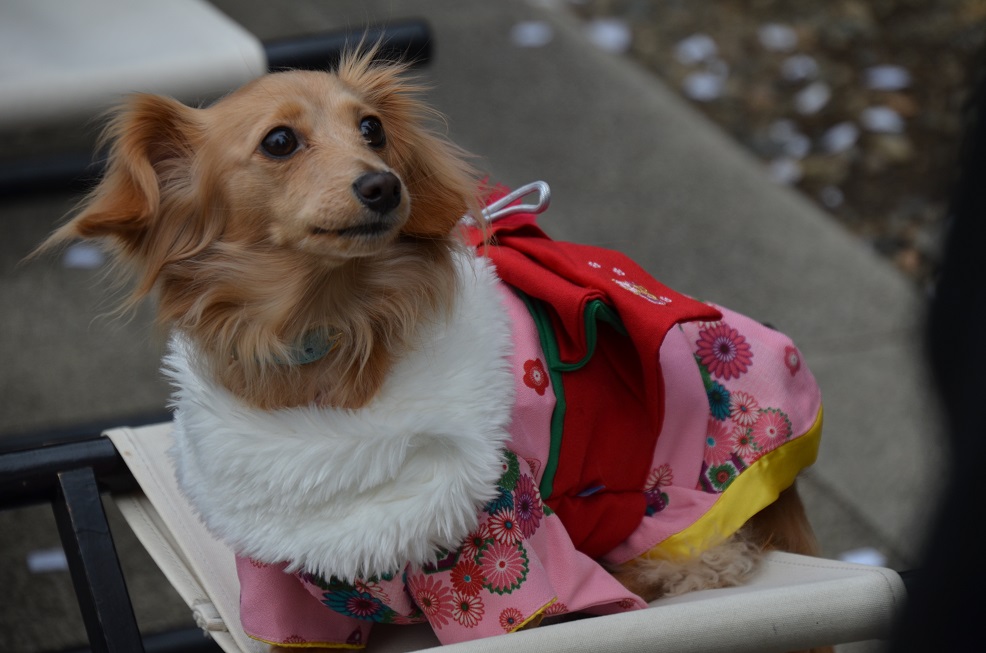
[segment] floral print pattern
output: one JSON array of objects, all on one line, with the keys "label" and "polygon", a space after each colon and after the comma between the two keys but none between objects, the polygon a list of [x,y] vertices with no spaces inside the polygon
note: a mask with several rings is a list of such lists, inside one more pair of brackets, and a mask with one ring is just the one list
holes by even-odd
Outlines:
[{"label": "floral print pattern", "polygon": [[786,346],[784,353],[784,361],[792,377],[798,373],[801,368],[801,359],[800,354],[796,347],[792,346]]},{"label": "floral print pattern", "polygon": [[664,463],[651,471],[646,482],[645,488],[645,497],[646,505],[645,514],[649,516],[661,511],[665,509],[669,502],[669,495],[661,489],[672,484],[674,476],[670,464]]},{"label": "floral print pattern", "polygon": [[479,554],[479,564],[487,581],[485,585],[490,591],[500,594],[509,593],[519,588],[527,576],[529,570],[527,554],[523,546],[518,543],[493,542]]},{"label": "floral print pattern", "polygon": [[470,596],[479,594],[486,582],[482,568],[471,559],[467,559],[459,562],[451,571],[450,578],[455,593]]},{"label": "floral print pattern", "polygon": [[387,608],[379,599],[364,592],[359,591],[354,588],[325,593],[324,603],[333,610],[342,614],[359,619],[370,621],[384,621]]},{"label": "floral print pattern", "polygon": [[521,475],[514,490],[514,512],[521,531],[524,537],[528,538],[532,536],[539,526],[544,513],[538,491],[535,486],[533,478],[527,475]]},{"label": "floral print pattern", "polygon": [[549,384],[548,375],[545,370],[544,365],[540,359],[534,359],[524,362],[524,373],[523,380],[525,385],[533,389],[539,395],[543,396]]},{"label": "floral print pattern", "polygon": [[612,281],[622,288],[658,306],[665,306],[671,303],[672,299],[663,295],[659,296],[654,294],[641,284],[630,281],[618,279],[612,279]]},{"label": "floral print pattern", "polygon": [[733,447],[731,439],[732,435],[732,428],[728,423],[715,419],[709,419],[704,458],[706,464],[713,466],[720,465],[728,460],[731,456],[733,451]]},{"label": "floral print pattern", "polygon": [[452,617],[452,610],[453,596],[451,592],[440,580],[430,576],[424,576],[419,579],[412,580],[410,584],[410,590],[416,604],[431,623],[438,627],[446,626]]},{"label": "floral print pattern", "polygon": [[706,386],[706,391],[712,415],[715,419],[724,420],[729,417],[731,408],[731,397],[729,391],[722,385],[716,381],[712,381]]},{"label": "floral print pattern", "polygon": [[791,423],[786,414],[776,409],[765,409],[761,414],[759,419],[752,429],[752,435],[757,446],[761,452],[765,453],[776,448],[790,437],[792,433]]},{"label": "floral print pattern", "polygon": [[415,623],[424,620],[421,611],[415,610],[406,615],[401,615],[391,607],[392,602],[389,593],[382,588],[377,579],[348,583],[333,577],[328,580],[305,574],[302,579],[322,589],[321,601],[324,605],[338,613],[358,620],[381,623]]},{"label": "floral print pattern", "polygon": [[755,398],[747,392],[737,391],[730,396],[730,419],[742,426],[752,426],[757,420],[759,416],[758,411],[759,406]]},{"label": "floral print pattern", "polygon": [[482,549],[485,548],[487,541],[491,539],[490,530],[485,522],[481,522],[477,530],[470,534],[463,543],[460,548],[460,557],[462,558],[474,560]]},{"label": "floral print pattern", "polygon": [[460,624],[468,628],[473,628],[477,626],[481,620],[484,614],[484,606],[481,597],[477,595],[467,595],[459,594],[455,596],[451,613],[454,620]]},{"label": "floral print pattern", "polygon": [[708,468],[707,475],[712,487],[713,491],[720,493],[724,491],[738,475],[739,471],[733,464],[727,462],[722,464],[714,466]]},{"label": "floral print pattern", "polygon": [[731,440],[732,447],[735,454],[745,461],[752,462],[758,450],[750,429],[742,426],[737,426],[734,430]]},{"label": "floral print pattern", "polygon": [[499,622],[505,632],[511,632],[520,626],[524,621],[522,613],[518,609],[510,607],[505,609],[500,613]]},{"label": "floral print pattern", "polygon": [[516,516],[512,508],[504,508],[491,515],[488,522],[488,527],[493,539],[500,543],[511,544],[521,541],[524,537]]},{"label": "floral print pattern", "polygon": [[[514,631],[526,624],[536,624],[546,615],[567,613],[570,609],[559,598],[570,600],[573,595],[544,581],[545,571],[557,574],[547,563],[542,546],[558,519],[543,502],[538,487],[539,472],[552,461],[542,450],[518,448],[523,457],[505,450],[494,497],[484,505],[475,528],[454,551],[437,551],[433,561],[423,565],[414,562],[394,577],[368,578],[346,583],[333,579],[302,579],[318,586],[322,603],[339,615],[356,620],[353,643],[360,643],[369,631],[369,622],[400,623],[428,622],[444,643]],[[689,491],[719,495],[763,456],[796,437],[792,423],[802,430],[804,410],[750,372],[755,363],[779,371],[767,380],[796,383],[811,379],[795,347],[766,346],[754,323],[723,311],[725,320],[681,324],[683,352],[676,365],[696,365],[702,384],[691,386],[689,397],[709,405],[709,412],[680,420],[676,427],[685,424],[688,433],[700,438],[704,427],[704,443],[689,439],[687,447],[702,458],[678,457],[679,451],[657,452],[644,483],[645,513],[656,523],[679,519],[683,511],[691,510]],[[549,392],[550,383],[543,357],[531,351],[517,356],[518,373],[513,378],[520,396],[532,401]],[[634,597],[609,602],[607,609],[628,610],[643,607]],[[623,287],[651,301],[639,287]],[[586,609],[577,603],[574,610]]]},{"label": "floral print pattern", "polygon": [[[763,407],[752,389],[741,380],[753,364],[755,357],[754,347],[740,331],[724,321],[696,323],[697,335],[694,341],[694,356],[704,383],[710,411],[702,469],[698,484],[699,489],[712,493],[721,493],[731,484],[735,477],[765,454],[776,448],[794,436],[791,421],[785,412],[777,407]],[[801,368],[800,353],[792,345],[784,348],[784,364],[793,377]]]},{"label": "floral print pattern", "polygon": [[[541,616],[558,598],[552,594],[543,596],[543,586],[535,582],[533,592],[525,593],[532,571],[543,569],[528,547],[549,514],[528,466],[511,451],[504,451],[496,497],[485,505],[477,527],[455,551],[437,550],[434,561],[416,568],[410,566],[399,576],[373,577],[347,582],[302,574],[302,581],[319,589],[322,603],[338,614],[362,621],[388,623],[412,623],[426,621],[440,634],[457,628],[485,630],[484,619],[498,630],[511,631]],[[526,615],[521,610],[525,605],[531,612]],[[502,604],[508,598],[513,604]]]},{"label": "floral print pattern", "polygon": [[698,341],[696,355],[714,377],[728,380],[737,377],[747,372],[752,363],[753,356],[750,345],[741,334],[723,321],[700,332]]}]

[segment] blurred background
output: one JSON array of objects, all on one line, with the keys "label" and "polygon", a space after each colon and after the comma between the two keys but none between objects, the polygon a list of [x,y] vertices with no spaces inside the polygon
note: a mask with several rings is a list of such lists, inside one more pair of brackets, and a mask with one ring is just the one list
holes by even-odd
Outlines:
[{"label": "blurred background", "polygon": [[[151,0],[8,0],[0,4],[0,331],[0,452],[112,426],[166,418],[168,389],[157,371],[164,338],[152,328],[150,305],[123,320],[112,316],[117,296],[106,283],[105,261],[96,249],[81,245],[25,263],[23,259],[71,210],[86,187],[99,110],[87,97],[77,112],[60,100],[86,95],[73,71],[92,55],[118,77],[128,61],[144,58],[162,41],[183,55],[169,64],[206,77],[204,47],[227,38],[262,43],[329,31],[358,35],[368,25],[421,17],[432,30],[432,60],[420,73],[432,87],[427,99],[449,117],[442,126],[494,180],[512,186],[543,178],[553,189],[552,208],[540,221],[551,236],[624,250],[670,287],[776,324],[795,339],[823,389],[827,428],[819,461],[799,483],[826,556],[910,570],[919,564],[927,522],[942,486],[945,437],[922,346],[926,300],[933,293],[963,125],[962,109],[986,32],[986,0],[234,0],[155,2]],[[0,651],[27,653],[66,650],[84,644],[84,632],[48,506],[0,511]],[[143,632],[191,627],[189,614],[109,503],[110,519]],[[253,46],[236,45],[221,75],[181,99],[202,104],[258,73]],[[31,90],[48,101],[26,111],[13,101],[23,84],[39,81],[41,70],[58,72],[54,82]],[[71,42],[92,30],[102,35],[90,49],[68,47],[67,60],[45,51],[45,41]],[[149,90],[174,76],[167,66],[126,84],[126,90]],[[54,7],[62,21],[28,21],[25,7]],[[137,26],[119,21],[137,6],[151,17]],[[877,641],[839,647],[857,653],[884,650]],[[169,30],[159,12],[174,12],[175,39],[160,39]],[[60,179],[57,185],[36,185],[38,177]]]},{"label": "blurred background", "polygon": [[792,185],[922,287],[929,290],[938,267],[947,201],[954,181],[964,106],[986,35],[986,3],[982,0],[571,0],[565,3],[598,39],[648,68],[769,166],[769,175],[779,183]]}]

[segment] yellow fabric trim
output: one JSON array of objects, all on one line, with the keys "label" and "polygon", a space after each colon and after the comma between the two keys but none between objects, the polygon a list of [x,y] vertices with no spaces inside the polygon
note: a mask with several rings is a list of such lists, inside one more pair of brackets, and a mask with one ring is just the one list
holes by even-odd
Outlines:
[{"label": "yellow fabric trim", "polygon": [[557,602],[557,597],[550,600],[550,601],[533,613],[533,614],[511,630],[511,633],[516,632],[530,625],[537,626],[544,617],[547,609]]},{"label": "yellow fabric trim", "polygon": [[313,648],[329,648],[347,650],[360,650],[366,648],[366,644],[349,644],[343,643],[325,642],[287,643],[266,640],[262,638],[247,634],[249,638],[272,646],[276,646],[284,648],[296,648],[300,649]]},{"label": "yellow fabric trim", "polygon": [[800,471],[814,463],[817,458],[823,419],[821,407],[814,423],[805,434],[766,454],[737,476],[705,514],[689,527],[669,537],[641,557],[662,559],[671,558],[690,557],[720,543],[740,529],[751,517],[777,499],[780,493],[791,485]]}]

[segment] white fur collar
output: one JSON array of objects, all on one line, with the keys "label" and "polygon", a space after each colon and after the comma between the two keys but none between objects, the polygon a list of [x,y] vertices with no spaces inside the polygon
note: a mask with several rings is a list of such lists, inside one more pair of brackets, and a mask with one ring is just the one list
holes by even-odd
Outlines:
[{"label": "white fur collar", "polygon": [[402,570],[406,564],[433,561],[438,548],[455,548],[476,525],[479,508],[495,495],[513,399],[513,380],[509,369],[510,329],[491,264],[468,254],[455,254],[461,290],[449,322],[424,326],[418,347],[398,363],[379,394],[367,408],[353,411],[309,407],[265,412],[246,405],[196,370],[194,346],[182,337],[173,335],[164,367],[174,386],[176,444],[172,452],[180,485],[213,532],[241,554],[267,563],[288,562],[290,569],[349,579]]}]

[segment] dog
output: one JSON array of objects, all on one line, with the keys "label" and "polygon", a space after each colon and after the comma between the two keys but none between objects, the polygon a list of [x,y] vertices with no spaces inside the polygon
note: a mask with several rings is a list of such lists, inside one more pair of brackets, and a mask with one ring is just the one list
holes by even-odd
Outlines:
[{"label": "dog", "polygon": [[[817,387],[791,342],[749,319],[673,292],[617,253],[554,243],[527,216],[486,225],[481,208],[497,191],[485,186],[466,153],[433,128],[438,115],[420,100],[422,89],[399,63],[376,62],[373,48],[345,55],[334,72],[285,71],[259,78],[204,109],[162,97],[137,94],[115,113],[103,137],[110,146],[107,171],[76,213],[41,246],[41,251],[82,238],[104,242],[122,278],[132,283],[125,307],[153,297],[159,325],[171,334],[164,370],[175,387],[175,464],[180,486],[210,529],[237,552],[245,630],[279,650],[362,645],[372,621],[429,622],[443,644],[533,626],[546,616],[575,612],[601,614],[641,608],[657,597],[744,582],[770,548],[815,555],[818,548],[793,483],[797,470],[813,461],[821,419]],[[589,284],[593,348],[619,364],[609,372],[552,362],[546,343],[565,354],[566,309],[522,286],[528,277],[544,273],[561,286]],[[793,460],[757,502],[743,504],[740,490],[766,466],[755,463],[783,446]],[[773,370],[796,409],[783,411],[741,383],[761,369]],[[643,455],[603,427],[619,413],[623,430],[647,424]],[[615,378],[639,388],[618,410],[606,405]],[[534,430],[579,429],[561,448],[535,439]],[[657,454],[673,430],[698,434],[694,442]],[[687,449],[697,460],[688,469],[656,464]],[[704,506],[697,517],[674,511],[696,501]],[[573,268],[559,278],[555,255]],[[591,323],[579,312],[572,334]],[[673,409],[697,398],[699,410]],[[679,385],[670,371],[688,369]],[[600,386],[589,374],[610,374]],[[581,455],[580,470],[565,462]]]}]

